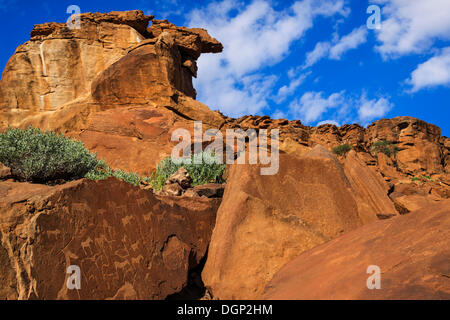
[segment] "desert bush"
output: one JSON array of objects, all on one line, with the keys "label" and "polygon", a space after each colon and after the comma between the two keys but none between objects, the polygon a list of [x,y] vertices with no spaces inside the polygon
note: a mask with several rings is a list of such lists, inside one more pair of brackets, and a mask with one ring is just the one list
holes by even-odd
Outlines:
[{"label": "desert bush", "polygon": [[121,170],[112,170],[103,160],[99,160],[97,166],[92,170],[86,174],[85,178],[96,181],[100,180],[104,180],[110,177],[114,177],[135,186],[140,186],[142,180],[149,181],[149,177],[142,177],[136,173],[132,172],[128,172]]},{"label": "desert bush", "polygon": [[91,154],[82,142],[63,137],[63,135],[52,132],[45,132],[30,126],[27,130],[9,128],[6,132],[0,134],[0,162],[11,168],[12,174],[16,179],[23,181],[29,181],[43,183],[56,180],[63,180],[68,181],[84,177],[86,174],[97,166],[98,162],[95,154]]},{"label": "desert bush", "polygon": [[376,153],[381,152],[390,157],[393,155],[396,155],[398,152],[398,147],[391,142],[392,141],[385,140],[381,140],[374,143],[372,148],[372,152]]},{"label": "desert bush", "polygon": [[347,144],[343,144],[333,148],[333,152],[338,155],[342,155],[345,154],[351,150],[353,150],[352,149],[351,145]]},{"label": "desert bush", "polygon": [[[183,167],[187,170],[193,181],[193,186],[201,185],[213,182],[214,183],[224,183],[222,176],[225,170],[225,165],[216,163],[213,161],[214,155],[206,153],[202,153],[200,154],[191,156],[191,163],[182,163],[178,164],[174,163],[170,157],[163,160],[159,163],[154,174],[151,178],[151,185],[156,190],[161,190],[164,186],[166,180],[176,172],[179,168]],[[202,163],[196,164],[195,161],[196,157],[201,158],[197,161]]]}]

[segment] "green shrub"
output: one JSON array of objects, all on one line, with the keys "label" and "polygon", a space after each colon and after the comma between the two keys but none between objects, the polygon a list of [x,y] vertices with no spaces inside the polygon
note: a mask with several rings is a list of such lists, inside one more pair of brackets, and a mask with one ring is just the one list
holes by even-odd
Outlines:
[{"label": "green shrub", "polygon": [[98,161],[95,154],[91,154],[89,150],[85,148],[82,142],[63,137],[62,134],[58,134],[53,132],[43,132],[39,129],[31,127],[25,130],[9,128],[6,132],[0,134],[0,162],[11,168],[12,173],[15,178],[24,181],[30,181],[43,183],[56,180],[72,180],[84,177],[86,174],[97,166]]},{"label": "green shrub", "polygon": [[[176,172],[179,168],[183,167],[187,170],[193,181],[193,186],[201,185],[213,182],[218,183],[223,183],[222,175],[223,175],[225,169],[225,165],[215,163],[213,160],[214,155],[204,153],[191,156],[191,164],[186,163],[176,164],[169,158],[162,160],[158,166],[155,173],[151,178],[151,186],[156,190],[161,190],[164,186],[166,180]],[[201,163],[197,164],[193,161],[200,158]]]},{"label": "green shrub", "polygon": [[351,150],[353,150],[352,149],[351,145],[347,144],[343,144],[333,148],[333,152],[338,155],[342,155],[345,154]]},{"label": "green shrub", "polygon": [[424,175],[422,175],[421,178],[426,180],[433,181],[433,180],[430,176]]},{"label": "green shrub", "polygon": [[103,160],[99,160],[97,166],[92,170],[86,174],[85,178],[96,181],[100,180],[104,180],[110,177],[114,177],[135,186],[140,186],[142,179],[149,182],[149,178],[140,176],[136,173],[123,171],[124,170],[112,170]]},{"label": "green shrub", "polygon": [[411,180],[414,181],[420,181],[420,179],[416,177],[412,177]]},{"label": "green shrub", "polygon": [[391,142],[386,140],[381,140],[374,143],[372,148],[372,152],[377,153],[381,152],[390,157],[393,155],[396,155],[398,152],[398,147]]}]

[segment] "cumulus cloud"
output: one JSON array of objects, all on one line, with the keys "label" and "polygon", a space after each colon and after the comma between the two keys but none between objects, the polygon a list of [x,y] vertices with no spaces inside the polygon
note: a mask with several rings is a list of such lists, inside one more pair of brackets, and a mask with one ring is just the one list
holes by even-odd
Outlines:
[{"label": "cumulus cloud", "polygon": [[340,38],[336,37],[330,42],[321,42],[317,43],[314,49],[306,54],[306,59],[305,63],[303,67],[305,68],[310,67],[316,63],[323,58],[327,58],[335,60],[340,60],[345,53],[350,50],[355,49],[367,41],[367,29],[364,25],[360,27],[355,29],[350,33]]},{"label": "cumulus cloud", "polygon": [[373,99],[369,100],[364,93],[358,103],[358,115],[359,119],[363,124],[367,124],[370,121],[381,118],[387,114],[393,107],[393,104],[388,101],[387,99],[383,97],[378,99]]},{"label": "cumulus cloud", "polygon": [[376,49],[386,58],[399,56],[412,53],[422,53],[430,49],[436,40],[450,40],[450,21],[449,17],[450,7],[450,1],[446,0],[373,0],[373,3],[383,5],[382,14],[382,22],[381,29],[377,31],[377,40],[381,43]]},{"label": "cumulus cloud", "polygon": [[[294,2],[289,8],[279,11],[272,8],[268,0],[257,0],[247,5],[243,5],[233,0],[225,0],[220,2],[212,2],[206,8],[194,10],[188,14],[188,26],[205,27],[210,33],[224,44],[224,52],[220,55],[203,55],[199,60],[199,76],[195,84],[199,92],[199,99],[213,108],[218,108],[229,116],[238,116],[244,113],[256,113],[267,107],[267,101],[273,94],[276,78],[265,76],[262,70],[279,62],[288,55],[291,44],[302,37],[308,29],[312,28],[316,16],[330,17],[337,14],[347,15],[349,11],[344,8],[344,1],[312,0],[305,0]],[[296,85],[301,85],[300,77],[294,85],[281,90],[279,98],[290,93]]]},{"label": "cumulus cloud", "polygon": [[322,121],[318,123],[317,122],[317,126],[323,125],[326,124],[331,124],[336,126],[339,127],[340,125],[337,121],[333,120],[325,120],[323,121]]},{"label": "cumulus cloud", "polygon": [[439,86],[450,86],[450,47],[446,47],[438,54],[431,58],[427,61],[419,65],[411,74],[411,77],[407,81],[412,87],[410,92],[416,92],[420,90],[425,88],[429,88]]},{"label": "cumulus cloud", "polygon": [[299,99],[292,101],[289,107],[290,113],[295,117],[301,120],[307,124],[314,122],[321,119],[322,115],[330,109],[339,107],[345,103],[344,96],[344,91],[338,93],[334,93],[325,98],[323,92],[307,92]]},{"label": "cumulus cloud", "polygon": [[[299,99],[292,101],[289,107],[289,114],[292,118],[299,119],[306,124],[310,125],[314,124],[319,125],[327,123],[338,125],[340,123],[359,122],[366,126],[370,121],[384,117],[394,106],[386,97],[368,99],[366,93],[362,93],[359,97],[346,94],[344,90],[340,92],[333,93],[328,96],[321,92],[307,92]],[[328,117],[331,115],[334,120],[323,120],[324,116]],[[357,114],[357,117],[351,117],[350,114]]]}]

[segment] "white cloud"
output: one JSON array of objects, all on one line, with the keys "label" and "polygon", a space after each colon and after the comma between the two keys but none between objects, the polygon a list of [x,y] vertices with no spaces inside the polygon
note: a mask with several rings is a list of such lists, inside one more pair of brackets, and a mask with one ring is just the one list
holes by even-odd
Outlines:
[{"label": "white cloud", "polygon": [[411,92],[416,92],[422,89],[434,87],[442,85],[446,86],[450,86],[450,47],[448,47],[443,49],[440,53],[431,58],[427,61],[419,65],[411,74],[411,78],[406,81],[412,86]]},{"label": "white cloud", "polygon": [[381,28],[377,33],[377,38],[380,43],[377,49],[385,58],[390,57],[395,57],[412,53],[423,53],[430,49],[437,39],[446,40],[450,39],[450,20],[449,16],[450,8],[450,0],[374,0],[373,2],[383,5],[382,14],[382,23]]},{"label": "white cloud", "polygon": [[[267,100],[273,95],[274,77],[266,78],[261,70],[279,62],[288,55],[291,44],[302,37],[313,25],[314,19],[318,16],[330,17],[337,14],[348,15],[348,10],[344,9],[344,1],[314,0],[304,0],[295,2],[292,6],[285,10],[277,11],[272,8],[268,0],[255,0],[247,6],[232,0],[225,0],[220,2],[213,2],[203,9],[197,9],[188,14],[188,26],[206,28],[211,35],[215,37],[224,44],[224,52],[220,55],[203,55],[199,60],[199,76],[195,83],[199,93],[199,100],[214,108],[218,108],[229,116],[238,116],[244,113],[255,113],[267,107]],[[251,75],[252,83],[242,81]],[[281,90],[288,94],[293,87]]]},{"label": "white cloud", "polygon": [[[368,99],[365,92],[360,97],[349,96],[343,91],[334,93],[327,96],[322,92],[307,92],[299,99],[292,101],[289,107],[289,114],[292,118],[299,119],[306,124],[310,125],[319,122],[315,125],[320,125],[326,123],[331,123],[339,126],[339,123],[359,122],[366,126],[372,120],[381,118],[387,114],[394,106],[387,98],[383,97],[372,99]],[[335,120],[323,120],[324,115],[331,116]],[[351,116],[356,113],[358,116]]]},{"label": "white cloud", "polygon": [[358,116],[360,121],[366,124],[370,121],[381,118],[387,114],[393,107],[392,103],[391,103],[385,98],[383,98],[368,100],[364,93],[358,103]]},{"label": "white cloud", "polygon": [[313,51],[307,53],[306,56],[306,61],[304,65],[304,68],[310,67],[316,63],[320,60],[324,58],[329,54],[330,48],[331,46],[329,42],[318,42],[313,50]]},{"label": "white cloud", "polygon": [[338,127],[340,127],[340,125],[337,121],[333,120],[326,120],[322,121],[318,123],[317,122],[317,126],[323,125],[326,124],[330,124],[334,125]]},{"label": "white cloud", "polygon": [[314,49],[306,55],[306,61],[303,67],[306,68],[312,66],[320,60],[327,57],[334,60],[340,60],[345,53],[350,50],[355,49],[362,44],[366,42],[368,33],[365,25],[355,29],[350,33],[340,38],[335,35],[334,39],[330,42],[321,42],[317,43]]},{"label": "white cloud", "polygon": [[283,119],[287,118],[287,114],[281,110],[279,110],[277,109],[273,114],[272,112],[271,118],[274,119]]},{"label": "white cloud", "polygon": [[279,104],[286,100],[287,97],[293,94],[298,87],[303,83],[309,74],[310,73],[305,73],[307,74],[301,74],[297,76],[291,74],[289,77],[290,77],[289,84],[283,86],[279,89],[277,95],[272,99],[278,104]]},{"label": "white cloud", "polygon": [[356,48],[360,45],[366,42],[367,38],[367,29],[364,25],[359,28],[355,29],[348,35],[342,37],[330,50],[329,58],[337,60],[341,59],[342,55],[348,51]]},{"label": "white cloud", "polygon": [[291,114],[295,117],[299,119],[307,124],[314,122],[320,119],[324,113],[325,113],[330,109],[335,108],[341,105],[345,102],[343,97],[344,93],[343,91],[338,93],[334,93],[327,97],[323,97],[323,92],[306,92],[299,100],[295,100],[290,104],[289,109]]}]

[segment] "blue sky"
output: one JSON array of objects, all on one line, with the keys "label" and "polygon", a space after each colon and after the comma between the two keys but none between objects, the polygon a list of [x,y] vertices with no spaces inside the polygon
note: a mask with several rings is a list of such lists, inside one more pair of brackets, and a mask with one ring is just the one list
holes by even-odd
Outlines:
[{"label": "blue sky", "polygon": [[[2,38],[2,49],[0,53],[0,66],[2,70],[18,45],[27,41],[34,24],[53,21],[64,22],[68,17],[66,10],[69,5],[78,5],[82,12],[103,12],[139,9],[160,19],[166,18],[178,25],[205,28],[226,46],[223,54],[203,55],[199,61],[199,77],[194,81],[199,94],[198,99],[212,108],[234,117],[246,114],[256,114],[300,120],[309,126],[329,121],[336,124],[357,123],[364,125],[381,118],[407,115],[419,118],[441,127],[443,135],[450,136],[450,18],[450,0],[314,0],[280,1],[261,0],[253,1],[187,1],[175,0],[155,1],[133,0],[86,1],[82,0],[59,1],[0,0],[0,30]],[[371,15],[366,12],[369,5],[377,5],[381,10],[381,29],[369,29],[366,22]]]}]

